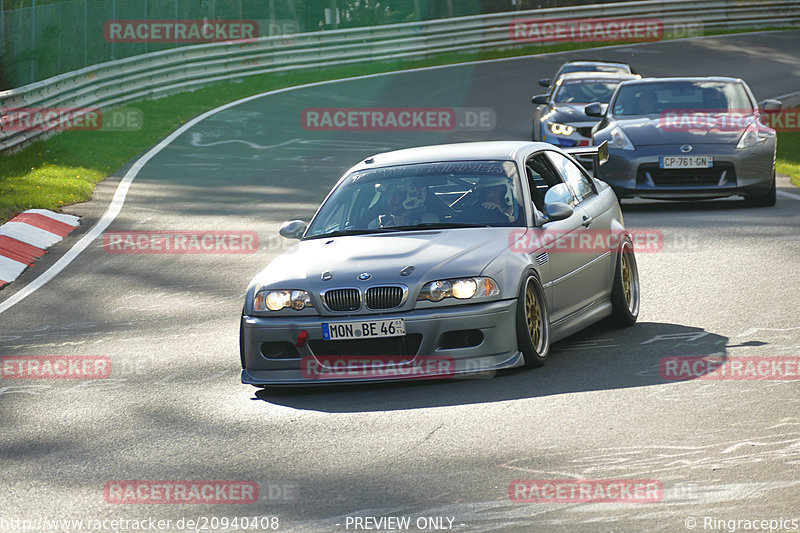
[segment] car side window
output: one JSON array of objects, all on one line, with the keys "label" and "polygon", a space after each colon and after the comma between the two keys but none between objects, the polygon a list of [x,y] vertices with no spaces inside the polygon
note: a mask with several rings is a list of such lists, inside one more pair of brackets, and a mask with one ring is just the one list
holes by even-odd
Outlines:
[{"label": "car side window", "polygon": [[571,160],[562,154],[554,151],[548,151],[547,155],[563,179],[571,189],[576,198],[578,203],[582,202],[593,195],[595,192],[591,182],[584,172]]},{"label": "car side window", "polygon": [[559,201],[574,207],[578,202],[567,187],[555,187],[560,184],[564,186],[564,181],[543,152],[540,152],[529,157],[526,161],[526,173],[531,193],[531,200],[541,216],[544,212],[545,198],[549,201]]}]

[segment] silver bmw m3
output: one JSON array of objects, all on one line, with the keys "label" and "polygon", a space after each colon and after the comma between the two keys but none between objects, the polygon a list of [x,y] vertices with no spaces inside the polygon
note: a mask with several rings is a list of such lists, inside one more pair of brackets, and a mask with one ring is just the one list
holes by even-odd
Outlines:
[{"label": "silver bmw m3", "polygon": [[359,162],[338,181],[309,223],[297,220],[285,223],[280,234],[300,242],[272,261],[248,286],[241,320],[240,341],[243,383],[255,385],[376,381],[413,378],[445,378],[520,366],[537,367],[546,361],[552,343],[606,317],[618,325],[632,326],[639,313],[639,279],[631,236],[625,229],[614,191],[587,172],[577,158],[593,157],[595,169],[602,163],[605,146],[573,149],[574,155],[550,144],[531,142],[479,142],[414,148],[376,155]]}]

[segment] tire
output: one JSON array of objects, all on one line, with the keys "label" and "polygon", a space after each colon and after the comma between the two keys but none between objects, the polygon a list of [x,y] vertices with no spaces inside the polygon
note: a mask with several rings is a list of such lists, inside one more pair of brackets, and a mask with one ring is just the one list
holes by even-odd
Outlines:
[{"label": "tire", "polygon": [[762,195],[751,195],[749,198],[751,205],[755,207],[770,207],[776,205],[776,181],[775,174],[773,174],[772,182],[770,190],[766,194]]},{"label": "tire", "polygon": [[542,367],[549,355],[550,349],[550,340],[549,317],[543,289],[539,279],[532,273],[528,273],[523,280],[517,302],[516,328],[518,347],[523,354],[525,367],[530,368]]},{"label": "tire", "polygon": [[631,241],[626,238],[621,245],[618,253],[611,296],[612,312],[610,319],[612,325],[620,327],[628,327],[633,325],[637,322],[640,306],[640,289],[638,269]]}]

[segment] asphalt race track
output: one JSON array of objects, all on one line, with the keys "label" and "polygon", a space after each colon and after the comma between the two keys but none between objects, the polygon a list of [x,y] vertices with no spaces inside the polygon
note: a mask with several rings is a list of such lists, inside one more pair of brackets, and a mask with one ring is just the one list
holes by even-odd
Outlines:
[{"label": "asphalt race track", "polygon": [[[777,207],[753,209],[737,198],[700,203],[624,202],[625,224],[664,232],[663,251],[638,255],[642,292],[640,323],[625,331],[595,327],[558,344],[543,369],[505,372],[495,378],[354,387],[258,390],[239,382],[238,326],[243,293],[251,277],[290,244],[276,234],[284,219],[309,218],[342,171],[369,154],[394,148],[461,140],[530,139],[530,97],[539,91],[537,79],[551,75],[566,58],[603,58],[629,62],[645,75],[721,75],[743,77],[760,100],[800,90],[800,30],[677,41],[465,65],[324,84],[259,97],[211,115],[175,138],[141,167],[108,231],[253,231],[259,236],[257,254],[120,254],[107,251],[100,236],[53,279],[0,314],[0,356],[107,356],[114,370],[106,380],[0,380],[0,520],[0,529],[23,531],[20,520],[55,519],[195,519],[202,517],[277,517],[280,531],[317,532],[356,531],[354,517],[411,517],[410,531],[434,530],[419,517],[440,519],[454,531],[691,531],[711,531],[708,520],[800,520],[800,384],[796,381],[666,381],[659,376],[659,360],[669,356],[800,356],[798,269],[800,262],[800,191],[781,179]],[[433,107],[471,109],[494,122],[447,132],[328,132],[303,129],[302,109],[330,107]],[[116,504],[103,489],[125,480],[245,480],[259,484],[259,499],[252,504]],[[518,503],[509,499],[509,483],[521,479],[654,480],[664,487],[660,501],[629,503]],[[93,201],[64,210],[84,217],[81,227],[0,294],[0,305],[14,297],[77,243],[104,213],[126,169],[99,185]]]}]

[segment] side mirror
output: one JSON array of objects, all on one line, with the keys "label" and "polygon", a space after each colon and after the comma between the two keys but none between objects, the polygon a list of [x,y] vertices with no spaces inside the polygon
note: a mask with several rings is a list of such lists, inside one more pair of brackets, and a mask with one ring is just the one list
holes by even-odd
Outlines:
[{"label": "side mirror", "polygon": [[293,239],[299,239],[305,231],[307,227],[307,225],[304,221],[300,220],[293,220],[284,223],[281,227],[279,231],[280,235],[286,238]]},{"label": "side mirror", "polygon": [[599,118],[604,117],[607,106],[604,110],[604,105],[598,102],[594,102],[585,106],[584,113],[589,117]]},{"label": "side mirror", "polygon": [[[548,216],[547,209],[548,204],[563,204],[569,207],[573,200],[572,194],[566,183],[562,182],[549,188],[546,193],[544,199],[545,207],[545,211]],[[571,215],[572,209],[570,206],[570,213],[567,217]]]},{"label": "side mirror", "polygon": [[550,222],[562,220],[569,218],[573,213],[573,208],[568,204],[561,202],[555,202],[553,203],[547,203],[544,207],[545,214]]},{"label": "side mirror", "polygon": [[551,79],[547,78],[543,78],[539,80],[539,85],[543,87],[548,87],[551,85],[552,81]]},{"label": "side mirror", "polygon": [[759,109],[763,112],[776,112],[781,110],[782,106],[782,102],[778,100],[772,99],[767,99],[758,103]]},{"label": "side mirror", "polygon": [[545,94],[541,94],[543,95],[537,95],[533,97],[532,98],[532,103],[535,104],[540,105],[544,105],[548,104],[549,99],[549,95]]}]

